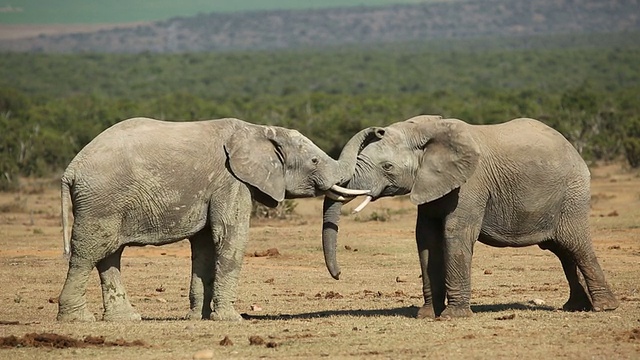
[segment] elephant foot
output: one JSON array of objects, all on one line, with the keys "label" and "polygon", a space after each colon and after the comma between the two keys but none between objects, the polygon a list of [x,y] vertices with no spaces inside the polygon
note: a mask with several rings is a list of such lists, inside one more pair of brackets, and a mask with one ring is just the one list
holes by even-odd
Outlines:
[{"label": "elephant foot", "polygon": [[440,318],[459,318],[472,317],[473,313],[469,305],[455,306],[448,305],[442,313],[441,312]]},{"label": "elephant foot", "polygon": [[573,312],[588,311],[592,310],[592,306],[591,302],[586,294],[583,289],[583,291],[579,292],[578,295],[572,293],[569,298],[567,302],[563,306],[563,311]]},{"label": "elephant foot", "polygon": [[211,314],[210,319],[217,321],[241,321],[243,320],[240,314],[232,308],[216,308]]},{"label": "elephant foot", "polygon": [[103,321],[141,321],[141,315],[133,310],[128,311],[112,311],[104,312],[103,317]]},{"label": "elephant foot", "polygon": [[619,302],[611,292],[607,291],[605,294],[599,295],[593,295],[593,311],[606,311],[615,310],[619,306]]},{"label": "elephant foot", "polygon": [[191,310],[185,317],[186,320],[192,321],[196,321],[200,320],[205,319],[199,311],[195,311]]},{"label": "elephant foot", "polygon": [[75,311],[71,311],[59,310],[57,316],[57,321],[72,322],[92,322],[97,321],[95,317],[85,306]]},{"label": "elephant foot", "polygon": [[592,309],[591,302],[585,293],[584,298],[578,298],[570,297],[564,305],[562,305],[562,310],[567,311],[575,312],[576,311],[588,311]]},{"label": "elephant foot", "polygon": [[436,318],[436,314],[434,310],[433,305],[429,304],[424,304],[418,311],[416,318],[421,319],[434,319]]},{"label": "elephant foot", "polygon": [[212,312],[210,308],[208,311],[204,311],[190,310],[188,314],[185,316],[186,320],[195,321],[206,319],[210,319]]}]

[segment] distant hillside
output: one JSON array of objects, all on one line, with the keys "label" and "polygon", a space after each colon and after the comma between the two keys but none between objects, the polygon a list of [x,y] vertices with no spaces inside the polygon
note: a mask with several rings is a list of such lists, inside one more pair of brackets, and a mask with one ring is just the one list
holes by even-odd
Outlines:
[{"label": "distant hillside", "polygon": [[113,0],[103,1],[71,0],[0,0],[0,24],[24,25],[22,24],[40,25],[50,24],[69,25],[109,24],[120,23],[158,21],[178,16],[192,16],[202,13],[228,13],[244,11],[311,9],[343,7],[367,5],[372,6],[433,1],[461,1],[459,0],[306,0],[175,0]]},{"label": "distant hillside", "polygon": [[469,0],[436,2],[378,7],[354,7],[310,10],[266,11],[225,14],[217,13],[178,18],[132,27],[64,35],[41,36],[25,39],[0,41],[0,50],[27,52],[117,52],[121,53],[156,52],[218,51],[252,49],[273,49],[416,41],[436,39],[486,37],[496,36],[505,37],[544,34],[598,33],[640,31],[640,0]]}]

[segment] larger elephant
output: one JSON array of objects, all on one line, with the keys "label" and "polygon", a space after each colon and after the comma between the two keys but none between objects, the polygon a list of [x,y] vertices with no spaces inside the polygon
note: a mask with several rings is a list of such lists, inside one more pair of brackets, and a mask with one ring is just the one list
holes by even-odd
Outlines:
[{"label": "larger elephant", "polygon": [[[343,149],[339,161],[343,170],[344,186],[372,191],[365,202],[387,196],[410,194],[410,201],[417,206],[416,239],[422,273],[424,304],[418,312],[418,317],[463,317],[472,315],[470,304],[471,287],[470,278],[473,247],[476,241],[495,247],[517,247],[537,245],[554,253],[560,260],[570,288],[569,299],[563,307],[567,310],[608,310],[617,308],[618,302],[610,290],[592,247],[589,226],[590,196],[590,172],[584,161],[573,147],[560,133],[536,120],[522,118],[495,125],[471,125],[459,120],[423,115],[384,127],[370,127],[356,134]],[[336,261],[337,230],[342,201],[353,198],[345,194],[333,194],[324,201],[323,244],[326,263],[331,276],[338,279],[340,271]],[[578,268],[586,281],[589,297],[580,282]]]},{"label": "larger elephant", "polygon": [[[286,198],[319,196],[336,183],[337,163],[298,131],[277,127],[255,125],[236,119],[225,119],[189,122],[168,122],[145,118],[134,118],[120,122],[101,133],[77,154],[62,176],[62,214],[65,254],[70,255],[68,274],[59,298],[58,320],[93,321],[95,316],[87,309],[85,295],[88,278],[93,268],[97,267],[101,282],[105,320],[138,320],[142,317],[133,309],[121,280],[121,255],[125,246],[162,245],[189,238],[192,252],[192,269],[189,317],[197,319],[240,320],[240,316],[234,308],[238,278],[247,241],[252,199],[272,207]],[[69,214],[69,204],[73,207],[73,226]]]}]

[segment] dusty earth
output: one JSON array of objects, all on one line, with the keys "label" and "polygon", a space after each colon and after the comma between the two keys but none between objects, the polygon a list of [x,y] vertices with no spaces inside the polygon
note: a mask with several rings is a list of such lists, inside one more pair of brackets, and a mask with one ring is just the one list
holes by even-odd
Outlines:
[{"label": "dusty earth", "polygon": [[[133,303],[145,318],[140,322],[56,323],[57,299],[68,267],[63,258],[58,189],[52,181],[33,182],[19,193],[0,193],[0,277],[3,286],[0,295],[0,359],[96,359],[133,358],[137,359],[246,358],[495,358],[582,358],[611,359],[640,358],[640,176],[613,164],[593,168],[591,224],[595,248],[606,275],[622,305],[615,311],[600,313],[587,312],[569,313],[558,310],[568,297],[568,288],[558,259],[540,248],[498,249],[476,244],[472,272],[472,318],[447,321],[416,320],[414,316],[421,303],[421,283],[413,234],[415,209],[406,198],[384,199],[371,204],[362,214],[342,217],[339,259],[344,273],[339,281],[333,280],[325,268],[320,244],[321,199],[297,200],[297,219],[253,221],[249,246],[242,273],[236,307],[247,319],[239,323],[182,320],[188,311],[189,247],[186,241],[162,247],[126,248],[123,258],[123,277]],[[95,271],[88,288],[89,307],[100,319],[102,311],[98,276]]]}]

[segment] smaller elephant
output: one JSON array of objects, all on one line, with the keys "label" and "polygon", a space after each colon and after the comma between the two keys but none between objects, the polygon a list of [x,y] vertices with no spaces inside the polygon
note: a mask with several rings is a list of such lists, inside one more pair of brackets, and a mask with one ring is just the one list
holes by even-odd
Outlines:
[{"label": "smaller elephant", "polygon": [[[552,252],[559,258],[569,285],[570,293],[564,309],[570,311],[615,309],[619,304],[610,289],[593,250],[589,227],[590,195],[590,173],[588,167],[575,149],[560,133],[536,120],[522,118],[495,125],[471,125],[459,120],[424,115],[383,127],[373,127],[362,130],[345,145],[339,159],[344,181],[340,184],[349,188],[368,189],[370,194],[356,211],[362,210],[368,201],[387,196],[410,194],[410,199],[417,207],[416,239],[422,273],[424,304],[418,312],[418,317],[463,317],[473,315],[470,306],[471,287],[470,280],[473,247],[476,240],[494,247],[518,247],[535,245]],[[337,226],[343,201],[354,198],[344,194],[329,192],[324,200],[323,243],[326,264],[332,276],[338,280],[340,271],[336,261]],[[578,270],[582,273],[588,289],[589,297],[580,281]]]},{"label": "smaller elephant", "polygon": [[[192,273],[190,291],[190,319],[242,320],[233,306],[239,274],[248,237],[250,215],[253,199],[273,208],[285,198],[311,197],[320,195],[337,183],[337,163],[307,138],[297,131],[279,127],[255,125],[234,118],[188,122],[170,122],[144,118],[134,118],[120,122],[101,133],[79,152],[62,175],[62,217],[65,255],[70,255],[68,274],[59,298],[58,321],[94,321],[94,316],[87,308],[85,295],[89,273],[97,267],[101,281],[105,320],[140,320],[142,316],[133,309],[121,280],[121,255],[125,246],[163,245],[188,238],[192,252]],[[73,226],[69,214],[70,204],[73,208]]]}]

